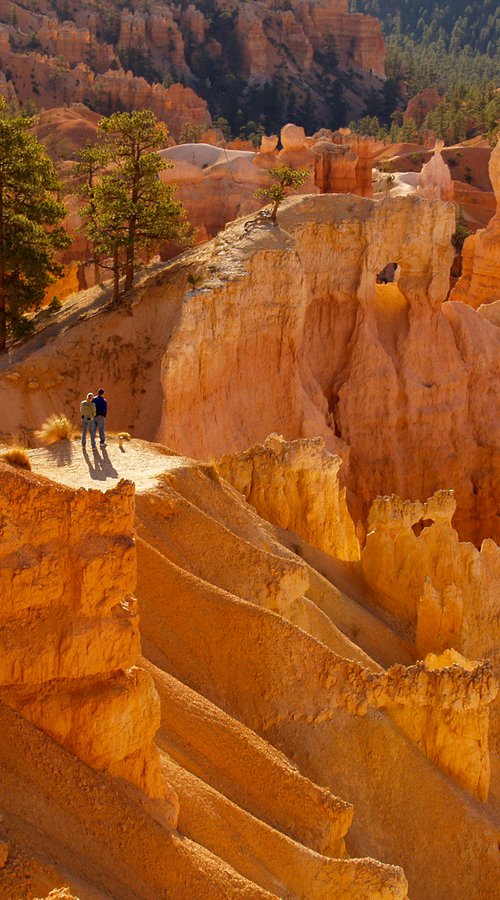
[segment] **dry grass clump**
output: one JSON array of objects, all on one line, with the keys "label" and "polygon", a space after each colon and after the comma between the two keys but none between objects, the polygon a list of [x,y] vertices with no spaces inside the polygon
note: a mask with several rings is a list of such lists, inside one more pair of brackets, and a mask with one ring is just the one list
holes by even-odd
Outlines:
[{"label": "dry grass clump", "polygon": [[117,438],[118,436],[119,448],[124,451],[123,444],[126,441],[130,441],[131,437],[129,433],[127,432],[119,432]]},{"label": "dry grass clump", "polygon": [[31,471],[31,463],[26,448],[19,446],[13,446],[0,454],[0,458],[11,465],[23,468]]},{"label": "dry grass clump", "polygon": [[71,440],[75,433],[75,429],[72,423],[62,414],[53,414],[47,419],[36,433],[36,438],[47,445],[64,440]]}]

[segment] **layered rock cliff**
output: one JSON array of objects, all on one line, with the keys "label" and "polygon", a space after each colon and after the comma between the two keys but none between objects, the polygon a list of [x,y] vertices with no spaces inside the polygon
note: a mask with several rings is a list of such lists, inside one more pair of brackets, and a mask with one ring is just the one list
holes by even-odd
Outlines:
[{"label": "layered rock cliff", "polygon": [[137,0],[127,5],[111,0],[88,6],[72,0],[31,4],[1,0],[0,11],[1,70],[7,79],[2,91],[10,91],[21,102],[31,101],[44,108],[82,101],[107,114],[115,110],[149,106],[170,124],[174,135],[178,134],[177,122],[171,120],[169,100],[174,99],[182,123],[207,124],[207,105],[191,91],[171,97],[164,86],[182,81],[208,101],[212,113],[228,117],[235,132],[241,126],[240,112],[247,120],[267,117],[274,128],[283,124],[284,117],[301,110],[309,128],[342,125],[344,114],[362,111],[369,95],[383,87],[385,50],[379,23],[374,17],[349,14],[347,0],[292,0],[260,0],[249,5],[230,0],[202,1],[178,5],[166,0],[157,0],[153,5]]},{"label": "layered rock cliff", "polygon": [[338,475],[342,460],[325,450],[324,441],[320,439],[287,443],[279,435],[272,435],[261,445],[231,456],[224,456],[216,465],[222,476],[236,488],[264,519],[300,535],[314,545],[339,559],[350,560],[359,559],[360,549],[353,522],[347,510],[345,488],[341,488]]},{"label": "layered rock cliff", "polygon": [[499,278],[500,274],[500,141],[491,155],[489,163],[489,175],[494,190],[496,202],[496,212],[487,226],[485,230],[480,230],[467,238],[464,244],[462,254],[463,261],[462,274],[451,295],[451,299],[463,302],[476,309],[482,304],[490,304],[500,300]]},{"label": "layered rock cliff", "polygon": [[[460,543],[451,521],[457,507],[452,492],[440,491],[424,504],[388,497],[378,498],[369,510],[367,538],[360,555],[351,519],[339,488],[338,477],[341,460],[326,452],[320,440],[288,442],[274,434],[262,445],[221,459],[218,469],[269,522],[292,531],[336,559],[361,560],[360,571],[364,575],[366,601],[387,611],[390,624],[410,641],[416,658],[426,656],[426,663],[416,670],[390,670],[387,686],[374,688],[378,699],[383,694],[399,725],[435,760],[442,760],[447,771],[454,771],[460,781],[484,800],[487,796],[489,775],[487,702],[494,702],[497,693],[492,674],[500,675],[500,632],[496,598],[500,581],[500,550],[492,540],[484,541],[480,552],[469,543]],[[455,681],[452,671],[434,683],[427,671],[454,666],[477,673]],[[463,708],[454,691],[466,688],[468,725],[454,723],[455,711]],[[493,705],[492,741],[495,752],[498,745],[498,704]],[[435,708],[450,710],[438,727],[427,718]],[[477,758],[460,764],[462,754],[475,756],[476,747],[482,747]],[[489,661],[483,665],[469,662],[460,654]],[[463,738],[453,745],[457,727]],[[357,577],[355,566],[351,566],[351,577]],[[445,699],[452,682],[451,696]]]},{"label": "layered rock cliff", "polygon": [[[497,461],[499,329],[462,303],[442,303],[447,293],[454,214],[453,206],[412,196],[377,201],[351,196],[322,195],[291,199],[282,209],[278,228],[251,220],[234,223],[211,242],[147,278],[131,298],[130,317],[115,311],[74,325],[58,338],[58,356],[35,340],[2,359],[0,380],[7,404],[2,427],[12,434],[36,429],[49,412],[75,410],[75,384],[105,382],[113,398],[116,426],[204,458],[242,449],[279,430],[287,439],[321,436],[327,449],[345,458],[342,474],[354,523],[364,522],[370,504],[377,496],[391,493],[424,501],[443,486],[443,471],[458,503],[454,522],[461,539],[498,538],[498,496]],[[376,285],[376,275],[390,262],[397,262],[401,272],[398,284]],[[94,349],[90,360],[82,347],[82,333]]]},{"label": "layered rock cliff", "polygon": [[[308,896],[403,900],[407,892],[402,871],[367,858],[367,853],[402,864],[409,875],[411,896],[444,900],[451,877],[459,878],[464,898],[472,890],[489,891],[496,871],[497,832],[482,807],[469,801],[463,789],[485,801],[489,785],[488,708],[496,692],[489,668],[450,655],[410,666],[390,665],[387,672],[365,650],[379,627],[384,636],[379,649],[395,662],[402,649],[391,630],[359,607],[359,582],[348,573],[357,562],[344,563],[343,594],[324,576],[321,591],[313,590],[321,576],[281,544],[285,532],[275,533],[218,474],[214,465],[201,465],[140,441],[131,441],[123,451],[111,441],[100,468],[101,488],[128,474],[137,484],[138,593],[145,668],[154,678],[161,696],[162,721],[158,738],[166,775],[180,796],[179,827],[189,840],[202,844],[255,885],[255,896],[301,894]],[[30,452],[33,470],[52,473],[63,484],[96,482],[76,442],[66,447],[67,463],[54,466],[63,448]],[[357,646],[344,633],[348,623],[356,633]],[[430,815],[436,828],[424,831]],[[137,885],[136,864],[130,870]]]},{"label": "layered rock cliff", "polygon": [[[406,501],[391,496],[377,499],[370,510],[366,543],[361,556],[361,566],[367,582],[373,590],[375,602],[389,613],[411,639],[419,655],[440,654],[452,648],[470,659],[485,659],[490,661],[496,676],[500,678],[500,624],[497,598],[500,581],[500,549],[493,540],[484,540],[479,550],[469,543],[461,543],[451,521],[457,506],[452,492],[439,491],[425,503]],[[493,706],[492,743],[497,753],[500,746],[500,711],[498,702]]]},{"label": "layered rock cliff", "polygon": [[152,797],[170,799],[170,822],[175,825],[177,800],[163,779],[154,737],[159,725],[159,699],[150,678],[136,666],[140,652],[137,606],[132,594],[135,585],[136,559],[133,537],[134,486],[124,482],[109,493],[70,490],[1,464],[0,517],[2,536],[0,575],[1,654],[0,671],[0,699],[21,712],[23,716],[92,766],[135,783]]},{"label": "layered rock cliff", "polygon": [[[400,198],[377,204],[348,197],[322,197],[291,200],[281,217],[282,229],[256,228],[247,237],[237,224],[214,242],[214,252],[200,258],[199,271],[208,271],[203,288],[196,291],[183,311],[183,323],[174,334],[161,368],[164,402],[159,438],[203,456],[235,450],[278,430],[288,438],[321,435],[329,449],[349,457],[344,473],[356,522],[368,497],[394,490],[401,496],[425,497],[442,486],[443,470],[456,493],[458,533],[476,540],[498,534],[494,405],[483,400],[498,402],[493,374],[498,364],[498,330],[456,303],[441,306],[447,290],[453,208],[415,198]],[[390,259],[402,269],[398,285],[375,286],[376,275]],[[256,366],[261,375],[259,391],[252,390]],[[194,373],[204,386],[201,398]]]}]

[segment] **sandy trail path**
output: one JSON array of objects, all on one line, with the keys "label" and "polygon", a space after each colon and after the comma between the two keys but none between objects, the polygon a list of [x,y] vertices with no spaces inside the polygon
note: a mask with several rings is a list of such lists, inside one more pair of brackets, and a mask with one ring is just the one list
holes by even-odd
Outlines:
[{"label": "sandy trail path", "polygon": [[114,487],[122,478],[134,482],[137,493],[147,492],[154,489],[161,475],[176,468],[180,468],[186,464],[186,459],[163,446],[137,440],[125,441],[121,449],[116,437],[109,437],[108,444],[93,451],[88,441],[86,449],[82,448],[80,440],[62,441],[47,447],[30,451],[30,458],[33,471],[70,488],[98,489],[104,492]]}]

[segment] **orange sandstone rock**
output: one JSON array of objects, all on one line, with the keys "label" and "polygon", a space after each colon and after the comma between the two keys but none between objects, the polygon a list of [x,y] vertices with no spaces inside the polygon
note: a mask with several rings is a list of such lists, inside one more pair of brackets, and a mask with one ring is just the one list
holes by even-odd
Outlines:
[{"label": "orange sandstone rock", "polygon": [[378,498],[371,508],[368,520],[368,534],[361,558],[363,571],[380,605],[406,623],[410,629],[420,654],[439,653],[451,647],[470,658],[496,657],[500,638],[495,596],[500,577],[500,551],[492,540],[484,541],[480,551],[469,543],[461,543],[451,521],[457,507],[452,492],[440,491],[425,503],[402,501],[395,497]]},{"label": "orange sandstone rock", "polygon": [[497,207],[495,214],[486,228],[477,232],[466,239],[462,252],[463,260],[462,275],[452,292],[450,299],[460,301],[476,309],[482,304],[490,304],[500,299],[499,277],[500,273],[500,141],[491,155],[489,166],[490,179],[494,189]]},{"label": "orange sandstone rock", "polygon": [[316,157],[315,166],[315,183],[320,189],[320,193],[356,193],[356,168],[359,157],[349,148],[339,147],[331,141],[322,140],[313,144],[312,151]]},{"label": "orange sandstone rock", "polygon": [[154,798],[169,798],[169,820],[175,824],[177,805],[175,794],[164,784],[153,739],[159,723],[159,702],[150,678],[134,667],[140,652],[136,606],[130,595],[135,583],[136,558],[132,530],[134,502],[133,485],[123,482],[109,493],[74,491],[33,476],[26,475],[2,465],[0,512],[2,531],[0,578],[0,698],[88,763],[132,782]]},{"label": "orange sandstone rock", "polygon": [[451,775],[460,785],[484,802],[488,797],[491,773],[488,741],[489,725],[489,707],[497,695],[498,685],[493,676],[491,664],[470,664],[457,654],[450,665],[449,657],[428,657],[424,662],[408,669],[397,666],[391,668],[382,683],[375,688],[377,700],[406,734],[443,770]]},{"label": "orange sandstone rock", "polygon": [[[262,441],[272,432],[282,433],[287,440],[313,436],[323,437],[327,449],[345,459],[341,477],[348,489],[348,503],[356,525],[364,520],[374,498],[390,493],[424,500],[443,487],[443,471],[458,503],[454,521],[460,538],[477,542],[498,536],[497,412],[500,333],[495,325],[461,303],[445,303],[452,255],[450,236],[455,226],[453,206],[413,196],[376,201],[352,196],[322,195],[290,198],[278,213],[279,227],[240,222],[229,225],[217,239],[152,275],[131,296],[131,317],[114,312],[78,323],[59,336],[57,357],[50,345],[24,344],[0,363],[0,386],[6,401],[2,429],[13,434],[25,428],[36,430],[50,412],[75,413],[75,384],[104,382],[114,398],[113,416],[118,428],[160,441],[199,458],[218,457]],[[376,276],[389,263],[397,262],[401,272],[398,284],[376,285]],[[90,341],[94,349],[91,360],[82,348]],[[254,372],[261,373],[257,390]]]},{"label": "orange sandstone rock", "polygon": [[413,120],[418,128],[422,125],[428,113],[437,107],[443,98],[436,87],[428,87],[411,98],[408,103],[407,107],[403,114],[403,121]]},{"label": "orange sandstone rock", "polygon": [[319,548],[340,559],[350,560],[359,559],[360,552],[354,526],[346,505],[345,488],[340,487],[338,473],[342,460],[327,451],[321,439],[286,443],[279,435],[270,435],[264,444],[234,455],[223,457],[218,463],[218,470],[255,508],[262,517],[275,524],[295,532]]},{"label": "orange sandstone rock", "polygon": [[433,155],[428,162],[423,165],[420,175],[419,184],[417,188],[417,193],[422,196],[432,199],[440,199],[451,202],[454,198],[454,187],[449,168],[444,161],[442,157],[442,151],[444,147],[444,140],[436,141]]}]

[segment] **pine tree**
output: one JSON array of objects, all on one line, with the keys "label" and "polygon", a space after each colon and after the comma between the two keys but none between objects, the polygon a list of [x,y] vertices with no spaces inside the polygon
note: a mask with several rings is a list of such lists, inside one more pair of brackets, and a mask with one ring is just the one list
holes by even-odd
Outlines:
[{"label": "pine tree", "polygon": [[268,170],[268,173],[271,183],[269,187],[260,189],[256,192],[256,196],[271,202],[273,205],[270,216],[270,220],[276,224],[278,208],[290,189],[295,189],[303,185],[309,176],[308,169],[295,169],[285,166],[279,166]]},{"label": "pine tree", "polygon": [[17,337],[28,324],[26,313],[39,307],[47,287],[63,269],[54,259],[54,252],[67,246],[70,241],[60,223],[65,215],[65,206],[56,198],[60,186],[54,166],[40,143],[31,132],[35,119],[12,115],[4,101],[0,97],[0,351],[5,348],[8,332]]},{"label": "pine tree", "polygon": [[188,225],[182,204],[174,198],[175,187],[161,183],[159,175],[168,165],[157,152],[159,148],[166,145],[168,134],[166,126],[158,122],[153,112],[145,110],[128,113],[117,113],[99,123],[99,137],[95,146],[86,149],[82,155],[79,171],[84,180],[80,193],[88,201],[83,213],[85,231],[93,246],[95,258],[103,265],[105,259],[110,258],[114,277],[114,302],[119,300],[119,281],[121,273],[125,273],[124,291],[132,287],[138,254],[142,249],[149,249],[161,239],[185,242]]}]

